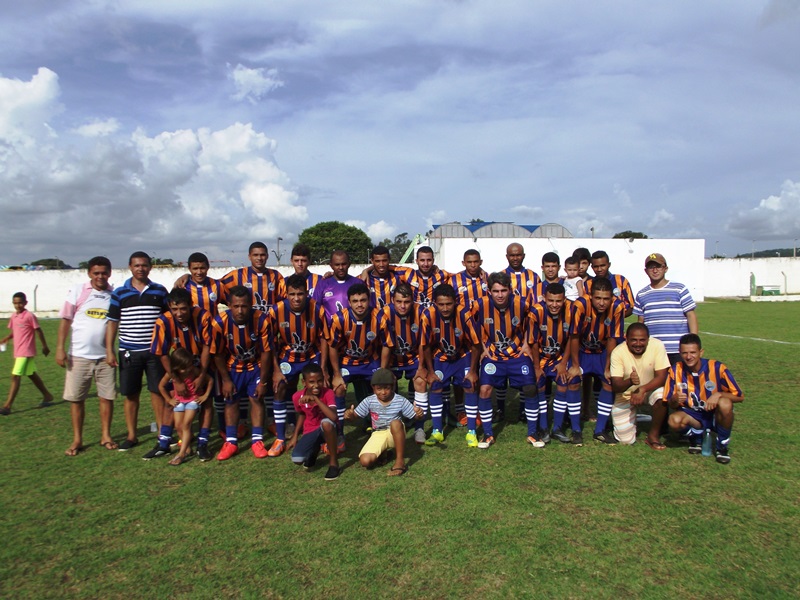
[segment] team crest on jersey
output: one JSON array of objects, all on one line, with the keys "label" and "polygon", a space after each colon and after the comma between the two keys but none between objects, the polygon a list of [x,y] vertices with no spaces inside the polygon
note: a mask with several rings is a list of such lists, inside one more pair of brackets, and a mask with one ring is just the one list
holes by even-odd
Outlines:
[{"label": "team crest on jersey", "polygon": [[438,334],[439,332],[440,334],[440,328],[437,327],[433,329],[434,333]]},{"label": "team crest on jersey", "polygon": [[212,292],[210,293],[209,294],[209,299],[212,303],[213,302],[217,301],[218,297],[216,293]]},{"label": "team crest on jersey", "polygon": [[367,340],[372,341],[376,338],[376,334],[374,332],[370,331],[366,333],[366,336]]},{"label": "team crest on jersey", "polygon": [[460,337],[462,334],[463,333],[461,329],[457,328],[455,328],[454,331],[456,337]]},{"label": "team crest on jersey", "polygon": [[545,324],[541,324],[539,328],[541,332],[547,332],[547,325]]},{"label": "team crest on jersey", "polygon": [[567,322],[563,322],[562,327],[562,328],[564,332],[568,332],[569,330],[569,325]]},{"label": "team crest on jersey", "polygon": [[604,321],[605,326],[610,326],[612,322],[610,318],[606,318]]},{"label": "team crest on jersey", "polygon": [[328,298],[334,295],[332,290],[331,292],[330,290],[324,293],[324,297]]},{"label": "team crest on jersey", "polygon": [[255,341],[258,339],[258,335],[255,333],[251,333],[250,336],[251,341]]},{"label": "team crest on jersey", "polygon": [[495,364],[488,361],[484,367],[484,372],[489,375],[493,375],[495,374],[497,369]]},{"label": "team crest on jersey", "polygon": [[437,377],[439,379],[443,381],[444,379],[444,375],[442,371],[440,370],[435,370],[435,374]]},{"label": "team crest on jersey", "polygon": [[342,377],[346,377],[350,375],[350,374],[349,370],[345,368],[341,368],[341,373]]},{"label": "team crest on jersey", "polygon": [[280,370],[283,375],[288,375],[291,371],[291,365],[287,362],[281,362],[279,366]]},{"label": "team crest on jersey", "polygon": [[273,283],[269,283],[267,287],[268,287],[268,290],[273,291],[274,291],[275,287],[275,284]]},{"label": "team crest on jersey", "polygon": [[244,287],[251,289],[253,288],[252,283],[248,282],[245,282],[244,285]]},{"label": "team crest on jersey", "polygon": [[704,385],[704,387],[707,391],[712,392],[716,389],[716,385],[715,382],[711,381],[706,381]]},{"label": "team crest on jersey", "polygon": [[526,287],[531,288],[533,288],[533,284],[534,285],[532,281],[527,281],[526,286]]},{"label": "team crest on jersey", "polygon": [[486,319],[485,322],[488,325],[492,325],[494,322],[493,318],[490,317]]},{"label": "team crest on jersey", "polygon": [[411,326],[411,330],[413,333],[417,333],[419,330],[419,326],[416,324],[412,324]]},{"label": "team crest on jersey", "polygon": [[288,321],[283,321],[285,322],[281,322],[280,325],[281,328],[288,328],[290,324],[289,323]]},{"label": "team crest on jersey", "polygon": [[521,368],[521,372],[523,375],[527,375],[530,373],[530,369],[527,365],[523,365]]},{"label": "team crest on jersey", "polygon": [[231,333],[227,334],[227,338],[230,340],[233,340],[234,338],[233,334],[229,334]]},{"label": "team crest on jersey", "polygon": [[488,287],[486,283],[482,283],[481,285],[481,289],[484,291],[488,291]]},{"label": "team crest on jersey", "polygon": [[520,323],[520,319],[516,316],[513,316],[511,321],[512,325],[512,326],[516,327]]},{"label": "team crest on jersey", "polygon": [[615,287],[612,292],[615,297],[619,297],[621,294],[621,292],[619,288],[617,287]]},{"label": "team crest on jersey", "polygon": [[314,327],[314,323],[312,321],[308,321],[306,325],[308,329],[313,329]]}]

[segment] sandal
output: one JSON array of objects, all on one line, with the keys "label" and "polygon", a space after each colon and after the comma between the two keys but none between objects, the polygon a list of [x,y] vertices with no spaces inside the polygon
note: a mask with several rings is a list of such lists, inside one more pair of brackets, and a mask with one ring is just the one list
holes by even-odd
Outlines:
[{"label": "sandal", "polygon": [[393,467],[388,471],[387,475],[390,476],[401,476],[405,474],[408,470],[408,466],[404,466],[402,467]]},{"label": "sandal", "polygon": [[74,448],[72,447],[68,448],[65,452],[65,456],[72,457],[76,456],[85,450],[85,447],[81,446],[79,446]]},{"label": "sandal", "polygon": [[652,449],[658,451],[662,451],[666,449],[666,447],[662,442],[658,441],[654,441],[647,439],[645,439],[645,444],[649,446]]},{"label": "sandal", "polygon": [[101,442],[100,445],[106,449],[111,451],[112,450],[118,450],[118,444],[112,441],[107,441],[105,442]]}]

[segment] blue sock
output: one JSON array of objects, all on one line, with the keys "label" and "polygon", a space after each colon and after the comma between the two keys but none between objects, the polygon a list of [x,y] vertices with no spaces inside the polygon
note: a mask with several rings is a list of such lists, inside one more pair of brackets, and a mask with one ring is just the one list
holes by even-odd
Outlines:
[{"label": "blue sock", "polygon": [[566,392],[557,387],[553,402],[553,429],[563,429],[563,422],[566,411]]},{"label": "blue sock", "polygon": [[493,436],[492,419],[493,413],[492,402],[491,398],[478,398],[478,410],[482,421],[482,425],[484,433],[487,437]]},{"label": "blue sock", "polygon": [[160,433],[158,439],[158,443],[161,449],[165,449],[169,448],[173,431],[173,427],[166,425],[162,425],[160,429]]},{"label": "blue sock", "polygon": [[531,397],[526,397],[524,405],[525,414],[527,421],[527,431],[529,436],[534,436],[536,433],[538,425],[539,401],[539,396],[538,395]]},{"label": "blue sock", "polygon": [[263,427],[252,427],[252,434],[251,436],[252,442],[254,445],[255,443],[263,440]]},{"label": "blue sock", "polygon": [[468,393],[464,393],[465,408],[467,415],[467,424],[468,430],[472,431],[476,430],[476,425],[478,413],[478,398],[476,392]]},{"label": "blue sock", "polygon": [[581,432],[581,427],[580,419],[581,413],[581,390],[569,390],[568,388],[566,396],[567,407],[570,419],[571,428],[573,432]]},{"label": "blue sock", "polygon": [[198,438],[198,445],[202,446],[203,445],[207,445],[209,440],[210,430],[209,428],[205,428],[201,427],[199,431]]},{"label": "blue sock", "polygon": [[544,390],[540,390],[538,394],[538,426],[539,430],[544,432],[548,431],[548,427],[547,398]]},{"label": "blue sock", "polygon": [[238,444],[237,431],[237,425],[226,425],[225,429],[226,435],[226,441],[234,444]]},{"label": "blue sock", "polygon": [[273,407],[277,439],[284,440],[286,439],[285,433],[286,425],[286,401],[280,401],[276,399],[273,403]]},{"label": "blue sock", "polygon": [[723,428],[720,424],[715,424],[716,439],[716,443],[717,449],[726,449],[730,440],[731,432],[731,428]]},{"label": "blue sock", "polygon": [[440,431],[443,431],[443,401],[441,392],[430,392],[429,397],[429,405],[433,429]]},{"label": "blue sock", "polygon": [[594,433],[597,434],[602,433],[606,427],[613,403],[613,392],[602,389],[599,394],[597,402],[597,420]]}]

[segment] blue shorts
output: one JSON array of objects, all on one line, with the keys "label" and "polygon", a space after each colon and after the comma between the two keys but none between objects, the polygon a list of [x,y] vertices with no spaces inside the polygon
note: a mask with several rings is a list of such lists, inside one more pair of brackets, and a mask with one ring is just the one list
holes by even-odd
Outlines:
[{"label": "blue shorts", "polygon": [[240,399],[256,397],[256,388],[260,381],[260,372],[256,370],[252,371],[236,372],[231,372],[230,375],[236,391],[232,398],[225,398],[226,404],[238,403]]},{"label": "blue shorts", "polygon": [[380,367],[380,363],[377,359],[369,363],[361,365],[350,365],[341,367],[341,373],[343,379],[346,385],[357,380],[365,380],[369,381],[373,373]]},{"label": "blue shorts", "polygon": [[431,392],[437,392],[447,387],[451,384],[468,391],[472,391],[472,387],[470,383],[463,378],[469,373],[471,362],[471,353],[467,353],[465,356],[453,362],[442,362],[434,361],[435,374],[441,379],[431,384]]},{"label": "blue shorts", "polygon": [[173,412],[179,413],[180,412],[184,412],[187,410],[192,410],[197,411],[200,406],[197,402],[193,401],[185,403],[180,402],[173,408]]},{"label": "blue shorts", "polygon": [[714,411],[697,410],[686,407],[681,407],[680,410],[701,423],[701,429],[710,429],[714,430],[715,419],[714,418],[715,414]]},{"label": "blue shorts", "polygon": [[485,358],[481,361],[479,380],[480,386],[487,385],[497,388],[504,388],[507,379],[509,386],[518,389],[535,384],[535,378],[532,360],[527,356],[523,355],[516,358],[505,360],[495,361]]},{"label": "blue shorts", "polygon": [[414,363],[410,365],[399,367],[395,367],[391,368],[391,369],[398,381],[405,375],[406,379],[412,380],[419,367],[419,363],[417,358],[415,358]]},{"label": "blue shorts", "polygon": [[292,363],[287,361],[281,361],[277,364],[280,370],[288,382],[298,379],[303,369],[309,364],[313,363],[319,365],[319,355],[307,361],[296,362]]},{"label": "blue shorts", "polygon": [[607,380],[604,375],[607,354],[605,350],[601,353],[597,354],[592,354],[580,352],[579,354],[580,366],[583,370],[583,375],[593,375],[600,379],[605,385],[610,385],[610,381]]},{"label": "blue shorts", "polygon": [[[543,368],[543,375],[537,380],[537,385],[540,390],[545,388],[547,379],[549,379],[556,383],[557,387],[563,387],[567,385],[572,385],[579,384],[581,380],[580,376],[574,378],[566,384],[556,381],[557,373],[556,369],[560,362],[547,362]],[[568,369],[571,365],[570,361],[567,361],[567,367]]]}]

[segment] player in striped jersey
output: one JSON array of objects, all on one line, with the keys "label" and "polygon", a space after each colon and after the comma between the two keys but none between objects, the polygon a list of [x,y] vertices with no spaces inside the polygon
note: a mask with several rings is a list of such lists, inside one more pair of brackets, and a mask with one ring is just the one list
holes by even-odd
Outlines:
[{"label": "player in striped jersey", "polygon": [[727,464],[731,461],[728,447],[734,418],[734,404],[744,401],[744,395],[728,368],[721,362],[711,359],[705,359],[700,337],[692,332],[681,337],[679,346],[681,361],[670,368],[665,387],[664,400],[676,411],[669,416],[669,427],[675,431],[690,433],[689,454],[699,454],[701,450],[701,438],[704,431],[709,430],[716,432],[716,461],[722,464]]},{"label": "player in striped jersey", "polygon": [[[150,342],[155,321],[166,310],[165,299],[168,291],[161,285],[150,280],[149,276],[152,266],[148,253],[138,251],[130,255],[129,266],[132,276],[113,291],[107,316],[106,337],[107,363],[114,368],[119,364],[120,392],[125,398],[124,408],[127,432],[127,438],[119,446],[119,451],[128,451],[138,444],[137,431],[139,406],[143,373],[147,375],[147,386],[150,393],[152,409],[159,431],[162,423],[161,410],[164,403],[158,388],[164,372],[160,361],[150,353]],[[119,334],[119,354],[115,357],[114,350],[116,336]]]},{"label": "player in striped jersey", "polygon": [[414,405],[422,410],[423,418],[415,421],[415,442],[419,444],[425,443],[424,424],[424,417],[428,407],[427,383],[425,377],[419,373],[420,364],[419,355],[421,317],[422,309],[412,301],[413,294],[409,284],[400,281],[394,290],[392,302],[384,308],[384,339],[381,357],[381,367],[391,369],[398,382],[405,375],[409,382],[409,394],[413,389]]},{"label": "player in striped jersey", "polygon": [[482,260],[479,251],[471,248],[464,253],[462,264],[466,269],[452,276],[450,282],[457,294],[457,305],[471,307],[474,302],[478,299],[488,297],[489,293],[486,279],[486,275],[482,268]]},{"label": "player in striped jersey", "polygon": [[305,277],[307,281],[307,286],[308,296],[312,297],[315,289],[322,277],[322,276],[309,271],[308,267],[310,263],[310,249],[306,244],[298,243],[292,248],[291,255],[291,263],[296,273]]},{"label": "player in striped jersey", "polygon": [[414,293],[414,302],[425,308],[429,307],[432,303],[434,290],[440,285],[450,280],[450,274],[434,265],[434,251],[428,246],[423,246],[418,249],[416,258],[417,270],[409,267],[395,267],[395,271],[401,279],[411,286]]},{"label": "player in striped jersey", "polygon": [[[571,304],[566,299],[563,285],[557,283],[549,284],[543,301],[534,305],[530,312],[530,344],[539,393],[539,416],[538,420],[539,438],[547,443],[550,438],[547,432],[547,404],[544,396],[547,380],[553,380],[557,386],[553,405],[554,416],[552,436],[562,442],[581,446],[583,442],[580,420],[580,370],[576,344],[572,344],[572,313]],[[563,430],[563,419],[568,408],[572,432],[572,438],[567,437]]]},{"label": "player in striped jersey", "polygon": [[390,269],[390,253],[389,249],[383,246],[375,246],[371,253],[371,268],[366,270],[362,278],[370,289],[371,295],[370,299],[372,306],[382,309],[391,304],[394,290],[400,282],[400,276]]},{"label": "player in striped jersey", "polygon": [[253,308],[252,291],[244,286],[233,286],[228,291],[229,308],[214,319],[211,349],[217,370],[222,380],[222,392],[225,400],[226,440],[216,459],[221,461],[229,459],[238,452],[237,418],[239,398],[249,399],[252,427],[252,437],[251,450],[258,459],[268,456],[263,444],[264,406],[262,400],[269,386],[269,369],[271,362],[268,320],[266,314]]},{"label": "player in striped jersey", "polygon": [[630,284],[624,276],[617,274],[611,274],[609,271],[610,263],[608,254],[604,250],[599,250],[591,254],[591,266],[595,276],[587,280],[585,284],[586,295],[591,296],[592,285],[595,279],[602,278],[607,278],[612,284],[612,293],[615,298],[623,302],[625,309],[625,317],[629,316],[633,313],[634,299]]},{"label": "player in striped jersey", "polygon": [[317,305],[314,300],[309,298],[306,286],[307,280],[302,274],[294,274],[286,279],[287,299],[281,301],[268,310],[269,328],[272,336],[273,350],[273,385],[275,392],[274,410],[276,431],[276,438],[268,452],[269,457],[279,456],[286,448],[286,399],[288,391],[296,389],[298,378],[308,363],[326,364],[328,348],[325,340],[327,323],[323,309]]},{"label": "player in striped jersey", "polygon": [[511,280],[507,272],[491,273],[488,279],[490,296],[476,301],[472,307],[472,316],[485,350],[480,365],[478,409],[486,436],[484,448],[490,446],[494,441],[491,424],[492,414],[491,393],[498,384],[505,386],[507,380],[510,386],[526,392],[525,410],[528,421],[528,441],[536,447],[544,447],[544,442],[537,437],[538,395],[534,378],[534,368],[531,358],[524,348],[529,337],[529,327],[528,308],[523,297],[515,295],[510,290]]},{"label": "player in striped jersey", "polygon": [[477,447],[479,443],[476,435],[478,404],[477,386],[478,378],[477,370],[482,350],[479,337],[468,307],[457,307],[455,289],[447,283],[437,286],[433,293],[433,305],[423,311],[420,348],[420,359],[426,369],[422,372],[431,386],[429,396],[433,430],[426,444],[433,445],[444,441],[442,412],[443,408],[442,389],[449,384],[463,390],[468,413],[468,432],[466,438],[469,447]]},{"label": "player in striped jersey", "polygon": [[585,381],[593,376],[600,380],[602,386],[598,400],[598,414],[593,439],[609,444],[615,444],[616,440],[611,433],[605,431],[613,404],[613,394],[610,378],[610,356],[619,341],[624,339],[625,306],[621,301],[614,298],[611,281],[604,278],[597,278],[589,300],[584,297],[579,298],[572,306],[572,323],[574,340],[579,346],[579,360]]},{"label": "player in striped jersey", "polygon": [[560,266],[560,257],[554,252],[546,252],[542,258],[542,275],[541,282],[542,296],[546,290],[548,285],[552,283],[563,283],[563,278],[559,276]]},{"label": "player in striped jersey", "polygon": [[349,383],[353,383],[356,396],[359,402],[368,396],[370,392],[369,382],[373,372],[380,367],[380,357],[384,334],[383,312],[370,306],[369,297],[369,289],[364,283],[358,282],[348,288],[348,307],[334,314],[330,321],[328,332],[328,361],[332,378],[331,383],[336,399],[339,433],[339,454],[344,451],[343,423],[344,419],[346,387]]},{"label": "player in striped jersey", "polygon": [[[186,289],[175,288],[167,296],[169,311],[158,318],[154,327],[150,350],[152,354],[158,357],[166,372],[172,377],[169,354],[178,348],[184,348],[193,355],[196,365],[200,367],[200,374],[194,382],[194,388],[201,396],[207,385],[215,386],[212,378],[210,348],[212,329],[212,318],[209,312],[192,305],[192,296]],[[142,457],[147,460],[169,454],[174,422],[172,406],[165,402],[162,410],[163,420],[156,446]],[[202,402],[200,406],[200,429],[198,437],[198,455],[201,461],[210,460],[211,456],[208,445],[211,423],[213,414],[209,402]],[[181,387],[183,382],[175,382],[176,387]]]},{"label": "player in striped jersey", "polygon": [[248,255],[251,265],[234,270],[225,275],[221,280],[225,295],[225,303],[229,305],[231,289],[236,286],[243,286],[251,290],[253,302],[253,309],[265,312],[268,308],[286,297],[286,290],[283,276],[277,271],[266,267],[268,256],[267,246],[262,242],[258,241],[252,243],[249,248]]},{"label": "player in striped jersey", "polygon": [[213,319],[218,313],[218,303],[223,300],[224,293],[221,283],[217,280],[208,277],[209,263],[207,256],[199,251],[190,255],[187,261],[190,275],[183,287],[191,294],[192,305],[200,308],[208,312]]}]

